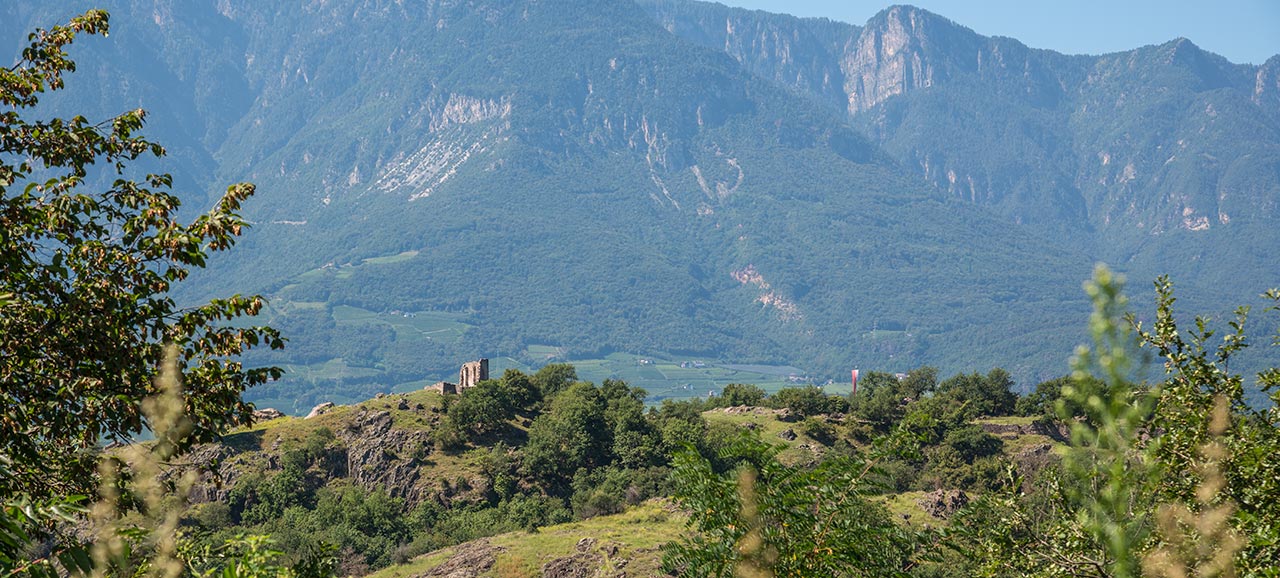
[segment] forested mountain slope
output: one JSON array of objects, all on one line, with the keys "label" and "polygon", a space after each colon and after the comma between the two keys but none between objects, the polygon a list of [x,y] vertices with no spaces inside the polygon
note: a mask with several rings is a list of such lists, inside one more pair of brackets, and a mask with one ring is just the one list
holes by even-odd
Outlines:
[{"label": "forested mountain slope", "polygon": [[1011,220],[1062,233],[1069,244],[1145,278],[1167,272],[1191,288],[1190,293],[1207,306],[1227,296],[1243,301],[1277,281],[1273,272],[1257,272],[1249,263],[1278,246],[1273,224],[1280,195],[1280,86],[1276,82],[1280,56],[1260,66],[1234,64],[1183,39],[1102,56],[1071,56],[1028,47],[1015,39],[982,36],[941,16],[908,6],[887,7],[862,27],[820,19],[801,19],[684,0],[641,0],[657,21],[676,35],[725,52],[761,77],[770,78],[843,115],[905,167],[950,196],[993,208]]},{"label": "forested mountain slope", "polygon": [[[822,378],[843,376],[853,365],[899,371],[928,362],[953,371],[1003,365],[1023,380],[1060,374],[1086,308],[1077,288],[1094,259],[1111,258],[1139,273],[1169,261],[1177,273],[1206,264],[1205,281],[1254,264],[1250,279],[1205,300],[1218,307],[1259,291],[1275,272],[1256,267],[1274,244],[1265,201],[1277,185],[1258,171],[1274,160],[1275,98],[1268,87],[1242,102],[1236,88],[1252,71],[1203,54],[1222,88],[1167,97],[1177,116],[1159,139],[1139,131],[1153,99],[1129,97],[1130,108],[1078,110],[1091,87],[1117,85],[1164,95],[1169,84],[1201,82],[1158,63],[1165,53],[1202,54],[1188,44],[1140,50],[1153,78],[1111,73],[1126,60],[1061,56],[975,35],[936,16],[906,8],[891,9],[863,28],[753,13],[723,39],[684,14],[722,9],[699,4],[557,1],[396,2],[377,0],[272,3],[111,0],[112,36],[75,47],[80,70],[49,108],[102,115],[134,106],[152,110],[149,133],[169,147],[178,181],[195,206],[230,181],[253,180],[260,191],[245,210],[256,225],[238,249],[195,283],[198,292],[262,291],[273,301],[271,320],[293,338],[289,350],[268,359],[295,370],[280,391],[377,387],[447,376],[462,358],[507,356],[535,365],[537,346],[569,359],[623,352],[797,365]],[[14,50],[24,30],[67,18],[80,4],[19,2],[0,6],[0,33]],[[1211,129],[1168,166],[1154,153],[1199,130],[1200,104],[1213,104],[1220,122],[1248,125],[1249,139]],[[859,42],[882,47],[901,41],[898,60],[857,64]],[[1143,204],[1152,178],[1187,201]],[[789,39],[786,49],[753,49],[751,32]],[[1200,187],[1189,169],[1216,166]]]}]

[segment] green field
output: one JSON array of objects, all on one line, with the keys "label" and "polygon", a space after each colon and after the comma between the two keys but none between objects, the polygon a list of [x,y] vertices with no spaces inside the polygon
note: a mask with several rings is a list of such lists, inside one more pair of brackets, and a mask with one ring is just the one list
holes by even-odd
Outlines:
[{"label": "green field", "polygon": [[397,254],[363,259],[361,263],[374,265],[391,264],[407,261],[418,255],[420,251],[414,250],[409,250]]},{"label": "green field", "polygon": [[533,359],[540,360],[549,360],[558,358],[563,355],[563,351],[559,346],[545,345],[528,345],[525,351],[527,356]]},{"label": "green field", "polygon": [[390,325],[397,331],[397,339],[423,339],[434,340],[446,343],[453,343],[460,339],[470,326],[462,321],[466,314],[452,312],[436,311],[401,312],[379,313],[346,305],[339,305],[332,308],[332,318],[339,323],[366,323]]},{"label": "green field", "polygon": [[652,404],[668,398],[681,398],[704,397],[713,392],[717,394],[727,385],[733,383],[751,383],[771,392],[789,386],[805,385],[800,382],[792,383],[787,376],[800,374],[800,370],[786,366],[720,364],[716,361],[687,358],[675,358],[671,359],[623,353],[614,353],[604,358],[566,360],[576,368],[580,379],[599,383],[605,379],[621,379],[632,385],[644,388],[649,394],[648,399]]}]

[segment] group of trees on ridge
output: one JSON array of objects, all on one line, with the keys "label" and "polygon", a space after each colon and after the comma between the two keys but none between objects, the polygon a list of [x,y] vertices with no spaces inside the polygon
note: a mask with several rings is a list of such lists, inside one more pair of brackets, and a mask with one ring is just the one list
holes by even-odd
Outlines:
[{"label": "group of trees on ridge", "polygon": [[[317,429],[302,445],[284,449],[279,471],[239,480],[229,503],[190,509],[184,503],[195,477],[166,473],[185,450],[252,421],[243,389],[280,375],[276,368],[244,368],[236,356],[255,345],[284,346],[273,328],[221,325],[262,308],[261,298],[236,296],[181,310],[166,293],[212,252],[230,248],[244,224],[236,212],[253,187],[237,184],[208,212],[183,225],[167,174],[126,179],[127,162],[164,149],[135,135],[145,116],[137,110],[96,125],[81,117],[31,122],[21,116],[75,67],[63,50],[80,33],[106,33],[107,14],[93,10],[67,24],[33,34],[20,62],[0,72],[0,102],[11,108],[0,127],[0,393],[0,496],[0,571],[6,576],[326,576],[358,573],[410,553],[489,533],[612,512],[650,496],[672,495],[689,515],[690,532],[666,548],[665,567],[678,575],[871,575],[1280,576],[1280,396],[1280,369],[1258,375],[1273,405],[1260,411],[1243,403],[1244,380],[1226,369],[1231,356],[1246,346],[1243,309],[1220,341],[1201,319],[1190,333],[1177,328],[1171,284],[1159,281],[1157,320],[1150,328],[1125,318],[1121,283],[1101,268],[1091,284],[1093,346],[1076,352],[1073,376],[1044,384],[1020,399],[1003,370],[942,380],[927,367],[900,379],[871,373],[858,395],[831,397],[814,388],[787,389],[770,396],[747,384],[728,387],[720,398],[644,407],[643,392],[619,381],[580,383],[570,367],[554,364],[531,376],[512,371],[450,399],[433,438],[441,451],[483,451],[493,496],[461,512],[427,503],[408,512],[396,498],[309,475],[330,467],[340,449],[332,433]],[[1031,472],[1001,457],[1001,441],[973,426],[975,418],[1020,413],[1062,423],[1072,434],[1063,459]],[[727,404],[785,407],[801,432],[827,447],[810,463],[788,463],[757,433],[710,423],[702,412]],[[974,488],[981,497],[940,530],[897,524],[872,496],[910,488]],[[1141,343],[1166,360],[1167,381],[1147,384],[1129,382],[1131,349]],[[97,162],[117,176],[103,193],[79,193]],[[104,454],[102,439],[129,439],[146,428],[157,441]],[[504,430],[528,419],[527,438],[520,448],[502,446]],[[266,538],[239,535],[236,526],[275,533],[288,553],[274,551]]]}]

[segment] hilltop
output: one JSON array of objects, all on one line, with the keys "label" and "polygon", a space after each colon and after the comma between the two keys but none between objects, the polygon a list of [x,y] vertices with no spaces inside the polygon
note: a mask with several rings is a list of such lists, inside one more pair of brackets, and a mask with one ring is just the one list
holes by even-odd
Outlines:
[{"label": "hilltop", "polygon": [[[573,575],[573,568],[650,575],[660,566],[660,545],[682,536],[687,513],[673,502],[672,458],[686,444],[731,470],[737,462],[730,450],[744,432],[776,448],[781,465],[806,470],[845,456],[874,452],[870,443],[911,410],[943,419],[926,438],[923,457],[891,457],[882,479],[868,487],[870,503],[908,529],[940,524],[967,500],[1002,486],[999,471],[1006,463],[1030,477],[1055,459],[1064,434],[1042,416],[1044,399],[1018,402],[1017,416],[980,417],[978,407],[999,415],[1016,412],[1007,374],[963,375],[938,383],[932,370],[918,370],[902,380],[886,374],[868,374],[861,393],[851,398],[824,395],[815,388],[790,388],[769,396],[755,386],[730,386],[723,397],[704,402],[682,401],[643,411],[643,392],[611,380],[599,386],[574,381],[572,367],[552,365],[532,376],[513,371],[450,395],[428,390],[382,396],[352,405],[319,404],[307,417],[290,417],[262,409],[258,425],[228,434],[221,443],[196,446],[184,462],[202,471],[185,524],[200,540],[211,541],[243,531],[268,532],[290,553],[292,564],[303,563],[326,542],[344,546],[337,554],[341,574],[361,574],[381,568],[377,576],[448,574],[466,568],[495,575]],[[934,399],[926,403],[884,402],[917,390]]]}]

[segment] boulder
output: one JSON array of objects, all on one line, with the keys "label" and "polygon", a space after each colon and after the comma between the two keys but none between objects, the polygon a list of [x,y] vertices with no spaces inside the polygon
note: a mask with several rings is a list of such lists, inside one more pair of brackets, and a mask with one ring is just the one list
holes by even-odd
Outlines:
[{"label": "boulder", "polygon": [[286,415],[282,412],[273,408],[265,408],[261,409],[256,409],[253,413],[254,421],[266,421],[280,418]]},{"label": "boulder", "polygon": [[924,495],[917,503],[925,512],[938,519],[946,519],[969,503],[969,499],[966,493],[959,489],[943,490],[939,489]]},{"label": "boulder", "polygon": [[325,402],[315,406],[304,419],[310,419],[325,413],[335,405],[331,402]]},{"label": "boulder", "polygon": [[601,554],[592,551],[598,542],[593,538],[583,538],[575,545],[576,553],[570,556],[555,559],[543,565],[541,574],[545,578],[590,578],[597,576],[604,559]]},{"label": "boulder", "polygon": [[487,539],[482,539],[457,546],[448,560],[424,574],[418,575],[424,578],[475,578],[485,573],[492,568],[496,561],[497,554],[504,552],[505,548],[491,545]]}]

